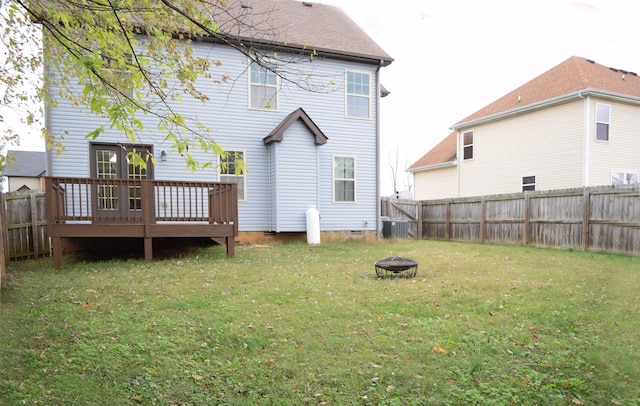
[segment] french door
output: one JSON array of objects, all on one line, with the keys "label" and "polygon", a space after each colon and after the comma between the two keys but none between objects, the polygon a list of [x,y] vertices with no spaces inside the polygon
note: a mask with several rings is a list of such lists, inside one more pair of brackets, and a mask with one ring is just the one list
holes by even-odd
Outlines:
[{"label": "french door", "polygon": [[[91,177],[101,179],[114,179],[96,186],[96,199],[94,199],[94,211],[96,215],[102,217],[141,218],[142,201],[141,184],[133,182],[117,181],[115,179],[140,180],[153,179],[153,165],[150,157],[152,153],[152,147],[140,145],[91,144]],[[146,162],[146,167],[137,166],[131,158],[131,153],[139,153]]]}]

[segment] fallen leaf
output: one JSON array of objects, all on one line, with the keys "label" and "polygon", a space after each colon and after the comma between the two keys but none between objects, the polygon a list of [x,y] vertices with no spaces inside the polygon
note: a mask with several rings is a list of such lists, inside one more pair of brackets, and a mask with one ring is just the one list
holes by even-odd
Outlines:
[{"label": "fallen leaf", "polygon": [[572,403],[577,405],[581,405],[584,403],[581,400],[574,397],[573,399],[572,397]]},{"label": "fallen leaf", "polygon": [[369,363],[369,367],[370,366],[373,368],[381,368],[381,365],[380,365],[373,363]]},{"label": "fallen leaf", "polygon": [[83,307],[86,309],[92,309],[93,307],[92,305],[87,302],[83,304]]},{"label": "fallen leaf", "polygon": [[437,345],[435,345],[432,349],[433,352],[444,354],[448,354],[449,352],[450,351],[445,348],[441,347]]}]

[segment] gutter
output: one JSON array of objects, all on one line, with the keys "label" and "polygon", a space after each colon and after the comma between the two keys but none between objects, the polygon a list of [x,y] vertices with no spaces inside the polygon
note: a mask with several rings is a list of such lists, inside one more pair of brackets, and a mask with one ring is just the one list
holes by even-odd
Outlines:
[{"label": "gutter", "polygon": [[380,94],[381,89],[380,78],[380,69],[385,66],[384,64],[384,60],[380,60],[375,74],[376,80],[376,155],[376,209],[375,220],[377,237],[380,238],[382,230],[380,226],[381,218],[381,181],[380,156],[381,150],[380,119],[380,103],[381,99]]},{"label": "gutter", "polygon": [[[251,38],[239,37],[238,42],[245,46],[250,45],[256,48],[280,52],[309,54],[308,56],[315,52],[314,58],[320,58],[324,57],[341,60],[371,64],[376,64],[380,67],[386,67],[392,63],[394,59],[387,55],[375,55],[365,54],[335,50],[327,48],[318,48],[308,45],[302,45],[290,43],[285,44],[281,42],[261,41],[257,41]],[[198,41],[223,44],[231,46],[233,45],[213,37],[196,37],[190,39],[193,41]]]},{"label": "gutter", "polygon": [[457,166],[458,162],[457,158],[456,160],[444,162],[436,164],[424,166],[412,169],[408,169],[407,172],[413,173],[418,172],[422,172],[439,169],[448,167],[452,167]]},{"label": "gutter", "polygon": [[583,149],[583,157],[582,180],[582,186],[587,188],[589,180],[590,150],[589,124],[590,110],[590,96],[583,96],[581,92],[579,95],[584,101],[584,124],[583,134],[584,138],[583,140],[584,144]]}]

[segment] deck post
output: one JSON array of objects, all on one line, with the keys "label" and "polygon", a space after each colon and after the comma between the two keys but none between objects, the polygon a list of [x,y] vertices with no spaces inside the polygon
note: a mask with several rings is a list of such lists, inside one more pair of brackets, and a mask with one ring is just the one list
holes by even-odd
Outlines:
[{"label": "deck post", "polygon": [[153,261],[153,249],[151,229],[151,224],[155,223],[155,218],[153,200],[153,181],[143,180],[141,185],[142,207],[142,212],[144,224],[144,249],[145,259],[148,263]]},{"label": "deck post", "polygon": [[52,240],[53,247],[52,248],[54,260],[54,267],[59,269],[62,265],[62,238],[58,237],[53,237]]},{"label": "deck post", "polygon": [[229,257],[234,257],[235,253],[235,237],[233,236],[228,236],[226,237],[225,238],[226,242],[225,240],[227,255]]},{"label": "deck post", "polygon": [[153,260],[152,237],[145,237],[144,240],[144,249],[145,261],[150,262],[154,261]]}]

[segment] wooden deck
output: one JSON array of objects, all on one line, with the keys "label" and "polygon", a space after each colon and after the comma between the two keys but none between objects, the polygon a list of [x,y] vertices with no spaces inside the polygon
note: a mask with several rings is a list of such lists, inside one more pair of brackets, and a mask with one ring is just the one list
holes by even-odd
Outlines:
[{"label": "wooden deck", "polygon": [[45,181],[48,233],[53,245],[54,265],[59,268],[62,264],[62,238],[119,237],[138,237],[144,239],[145,259],[150,262],[153,258],[152,239],[160,237],[208,237],[226,246],[228,256],[234,256],[235,238],[238,234],[237,184],[231,183],[121,179],[46,177]]}]

